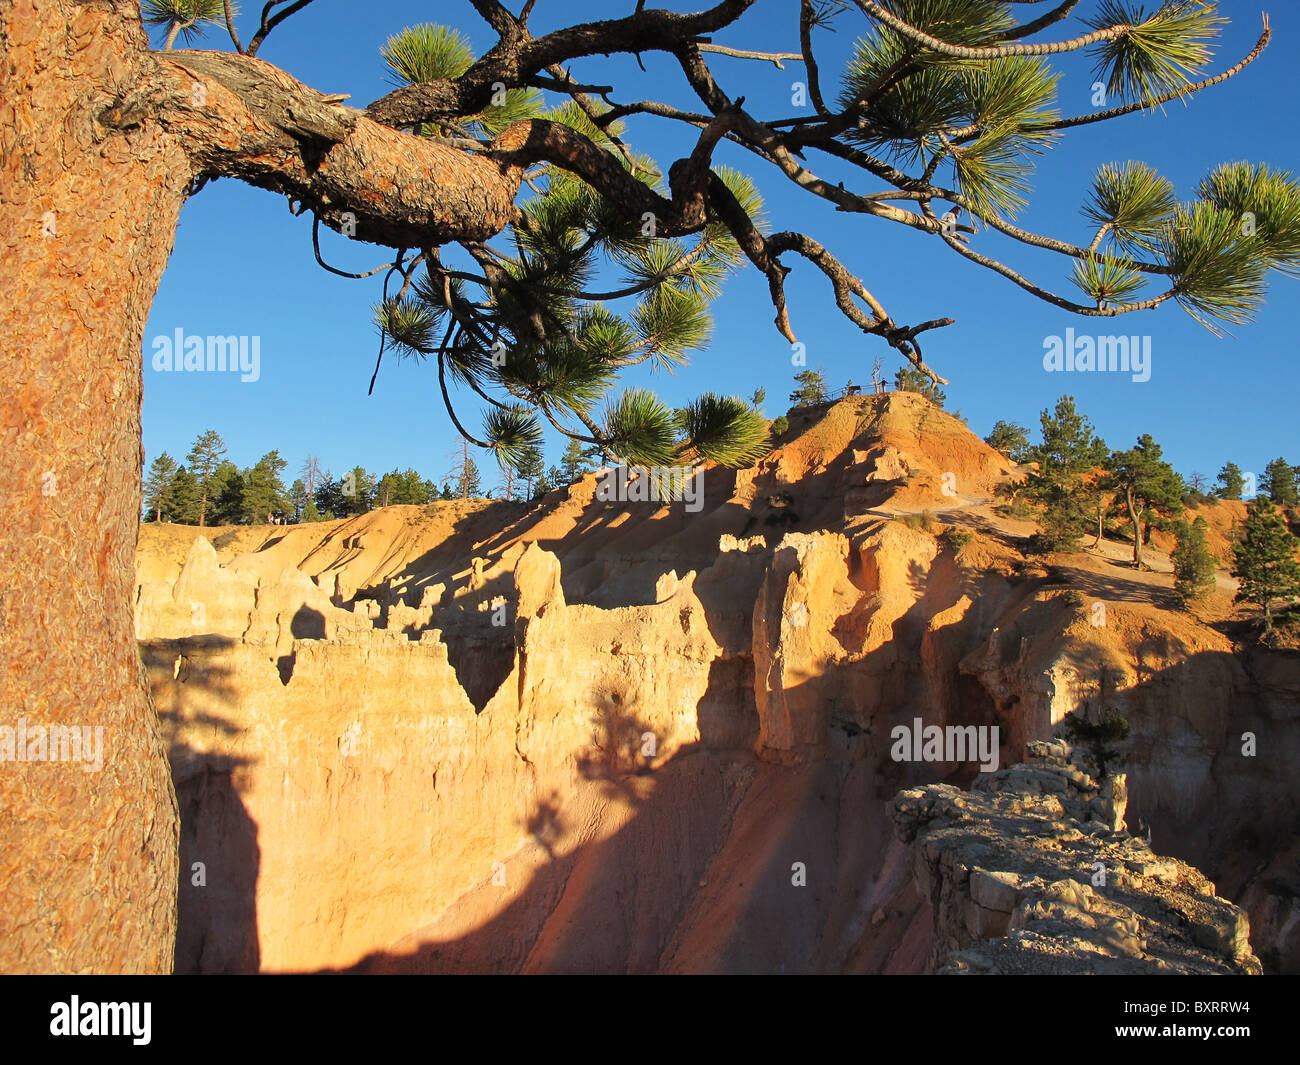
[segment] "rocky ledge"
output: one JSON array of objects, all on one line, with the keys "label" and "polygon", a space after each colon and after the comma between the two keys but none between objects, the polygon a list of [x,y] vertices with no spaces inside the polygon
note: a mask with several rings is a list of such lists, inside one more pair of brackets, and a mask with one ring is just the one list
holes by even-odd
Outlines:
[{"label": "rocky ledge", "polygon": [[1215,885],[1190,865],[1154,854],[1146,843],[1125,830],[1126,787],[1123,775],[1094,779],[1095,767],[1062,741],[1040,741],[1027,744],[1028,761],[978,778],[970,792],[942,784],[906,789],[893,798],[891,813],[897,835],[910,846],[912,870],[920,892],[930,903],[934,924],[931,966],[937,972],[962,974],[1085,973],[1260,974],[1261,966],[1251,949],[1245,911],[1216,895]]}]

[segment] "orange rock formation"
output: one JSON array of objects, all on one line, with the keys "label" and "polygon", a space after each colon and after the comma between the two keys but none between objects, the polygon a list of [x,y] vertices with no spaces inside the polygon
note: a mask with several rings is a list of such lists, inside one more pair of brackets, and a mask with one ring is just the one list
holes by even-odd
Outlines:
[{"label": "orange rock formation", "polygon": [[[901,788],[972,782],[976,765],[893,762],[888,736],[897,724],[999,727],[1001,766],[1023,759],[1028,741],[1050,739],[1066,715],[1119,705],[1130,718],[1129,816],[1152,826],[1152,847],[1203,867],[1257,916],[1256,951],[1269,967],[1295,968],[1300,941],[1296,896],[1258,877],[1289,837],[1296,790],[1283,723],[1294,716],[1300,680],[1288,659],[1235,655],[1229,639],[1200,619],[1164,608],[1168,577],[1125,570],[1097,555],[1025,561],[1020,538],[1032,528],[999,516],[991,497],[1014,468],[957,420],[913,394],[886,394],[793,412],[786,443],[748,470],[703,467],[704,507],[598,501],[594,474],[534,505],[471,501],[382,509],[354,519],[313,525],[207,530],[152,524],[141,529],[136,631],[169,741],[182,818],[179,971],[928,971],[947,927],[915,884],[909,846],[896,836],[889,805]],[[1261,736],[1257,758],[1239,754],[1246,731]],[[969,542],[933,534],[949,524],[969,529]]]}]

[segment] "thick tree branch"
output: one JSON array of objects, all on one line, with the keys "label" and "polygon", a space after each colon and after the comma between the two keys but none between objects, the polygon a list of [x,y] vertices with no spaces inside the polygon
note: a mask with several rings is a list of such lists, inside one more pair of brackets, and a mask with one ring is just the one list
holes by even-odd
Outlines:
[{"label": "thick tree branch", "polygon": [[523,33],[522,24],[497,0],[469,0],[476,11],[498,34],[502,41],[507,42],[519,39]]},{"label": "thick tree branch", "polygon": [[801,55],[805,65],[809,96],[818,115],[825,117],[830,117],[821,94],[819,72],[812,50],[811,33],[815,15],[812,0],[801,0],[800,15],[800,37]]},{"label": "thick tree branch", "polygon": [[310,4],[314,0],[296,0],[284,10],[274,15],[270,14],[273,9],[284,4],[287,0],[272,0],[264,5],[259,29],[251,40],[247,49],[246,54],[251,57],[255,56],[268,35],[280,24],[285,20]]},{"label": "thick tree branch", "polygon": [[712,8],[695,14],[680,14],[663,10],[640,10],[624,19],[579,24],[538,38],[524,35],[517,40],[500,42],[457,79],[403,86],[367,107],[367,116],[386,125],[406,127],[441,117],[480,113],[490,102],[493,84],[522,85],[530,77],[552,65],[589,55],[674,50],[685,40],[716,31],[734,22],[754,4],[754,0],[724,0]]},{"label": "thick tree branch", "polygon": [[656,236],[678,236],[698,230],[707,222],[705,191],[713,147],[738,118],[736,112],[730,111],[715,118],[703,132],[690,158],[678,160],[669,171],[672,200],[659,195],[623,167],[614,156],[564,124],[538,119],[517,123],[499,137],[490,156],[509,170],[522,172],[525,167],[539,161],[551,162],[583,179],[628,216],[639,219],[648,214],[654,215]]},{"label": "thick tree branch", "polygon": [[[454,149],[433,139],[413,137],[374,122],[357,111],[338,105],[267,63],[251,57],[211,52],[174,52],[159,56],[158,114],[160,121],[181,137],[197,174],[228,176],[292,197],[337,231],[347,226],[356,239],[389,247],[421,247],[463,240],[485,240],[503,230],[517,215],[515,204],[524,166]],[[197,77],[206,87],[203,105],[195,104],[190,87]]]}]

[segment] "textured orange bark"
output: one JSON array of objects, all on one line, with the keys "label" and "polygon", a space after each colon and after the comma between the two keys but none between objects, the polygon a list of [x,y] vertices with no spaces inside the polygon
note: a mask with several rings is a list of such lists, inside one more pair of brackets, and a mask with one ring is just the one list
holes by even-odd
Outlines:
[{"label": "textured orange bark", "polygon": [[173,963],[177,874],[177,809],[166,756],[134,640],[131,587],[140,502],[141,338],[147,312],[166,262],[190,170],[172,136],[149,124],[122,130],[105,127],[99,119],[150,61],[134,4],[18,1],[0,4],[0,260],[0,438],[4,472],[0,519],[0,725],[103,727],[103,764],[95,773],[72,761],[0,761],[0,972],[168,972]]}]

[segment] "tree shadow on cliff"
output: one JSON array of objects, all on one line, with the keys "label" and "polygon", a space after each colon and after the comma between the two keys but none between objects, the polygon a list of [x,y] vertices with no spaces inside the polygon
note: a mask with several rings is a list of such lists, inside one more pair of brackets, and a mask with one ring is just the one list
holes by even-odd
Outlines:
[{"label": "tree shadow on cliff", "polygon": [[576,765],[582,779],[599,782],[609,791],[634,801],[639,793],[629,782],[636,776],[650,774],[657,759],[658,747],[663,740],[634,706],[625,705],[619,692],[594,688],[586,696],[593,712],[589,722],[592,730],[590,744],[577,756]]},{"label": "tree shadow on cliff", "polygon": [[[291,620],[290,627],[292,637],[296,640],[300,639],[323,640],[326,636],[325,616],[319,611],[302,604]],[[282,684],[287,685],[291,679],[296,658],[296,651],[292,651],[277,658],[277,668]]]},{"label": "tree shadow on cliff", "polygon": [[177,974],[216,973],[256,973],[261,966],[255,891],[261,862],[257,827],[240,798],[246,770],[253,760],[215,752],[237,736],[240,729],[222,710],[238,702],[233,669],[220,663],[221,656],[241,642],[225,637],[204,636],[180,639],[142,641],[139,647],[168,751],[180,817],[179,869],[174,970]]},{"label": "tree shadow on cliff", "polygon": [[[749,780],[722,774],[698,745],[682,749],[648,777],[600,778],[635,808],[612,835],[595,842],[584,842],[580,817],[591,805],[581,801],[559,815],[572,821],[568,837],[578,842],[565,853],[547,842],[545,859],[537,863],[517,853],[492,871],[485,869],[482,881],[449,909],[443,920],[454,926],[457,911],[492,914],[470,931],[440,934],[438,921],[388,949],[370,953],[346,973],[621,973],[652,972],[674,967],[698,970],[705,963],[697,956],[677,957],[680,924],[697,891],[709,880],[714,854],[725,846],[730,811],[743,794]],[[745,917],[742,929],[717,930],[724,936],[767,940],[758,952],[786,957],[790,971],[809,969],[812,958],[791,928],[825,919],[826,900],[789,885],[790,855],[755,855],[755,864],[775,872],[774,893],[784,900],[788,920],[776,919],[772,909]],[[508,904],[493,903],[497,893],[514,896]],[[718,958],[718,968],[744,968]]]},{"label": "tree shadow on cliff", "polygon": [[[577,765],[588,786],[542,796],[521,824],[533,842],[495,863],[485,859],[480,880],[431,923],[341,971],[352,973],[436,973],[823,972],[892,964],[895,948],[922,913],[907,878],[900,895],[891,887],[862,911],[884,874],[876,857],[893,837],[883,809],[867,803],[869,775],[838,758],[784,765],[762,762],[753,755],[754,711],[717,692],[705,692],[696,711],[704,741],[681,747],[660,764],[642,765],[645,734],[654,731],[636,707],[607,699],[593,745]],[[888,925],[867,919],[887,899],[892,900]],[[710,674],[712,682],[735,679],[726,671]]]}]

